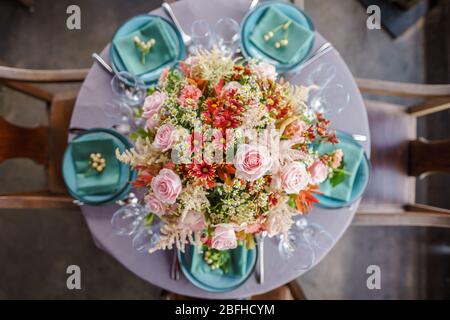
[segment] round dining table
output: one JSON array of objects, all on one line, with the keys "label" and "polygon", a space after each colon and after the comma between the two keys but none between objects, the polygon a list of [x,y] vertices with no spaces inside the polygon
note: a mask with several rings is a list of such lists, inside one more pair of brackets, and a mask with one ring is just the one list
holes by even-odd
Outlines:
[{"label": "round dining table", "polygon": [[[114,212],[118,209],[118,205],[106,205],[100,206],[82,205],[81,209],[96,245],[110,254],[128,269],[149,283],[175,293],[194,297],[212,299],[230,299],[247,297],[269,291],[291,281],[308,270],[298,270],[296,260],[301,258],[301,251],[287,261],[281,259],[278,249],[278,241],[273,238],[265,238],[265,281],[260,285],[255,271],[241,286],[231,291],[222,293],[211,293],[198,288],[191,283],[182,274],[179,280],[171,279],[170,272],[173,251],[161,251],[150,254],[139,252],[133,248],[131,238],[117,235],[113,232],[110,221]],[[307,84],[309,76],[313,71],[317,73],[317,64],[325,64],[333,67],[335,74],[331,81],[345,88],[349,98],[347,107],[340,112],[328,114],[333,129],[341,130],[350,134],[358,134],[366,136],[367,140],[361,143],[369,157],[370,155],[370,135],[367,115],[361,95],[352,75],[339,53],[334,49],[293,75],[286,75],[290,82],[298,85]],[[109,128],[113,125],[111,117],[104,116],[104,105],[113,99],[113,93],[110,84],[112,76],[98,64],[94,62],[80,90],[73,113],[70,126],[74,128]],[[250,0],[181,0],[171,4],[175,15],[185,31],[189,30],[191,23],[198,19],[205,19],[213,26],[220,18],[230,17],[240,22],[249,10]],[[311,268],[318,264],[330,251],[344,233],[351,223],[360,201],[358,201],[351,206],[338,209],[323,209],[315,207],[307,217],[309,222],[321,225],[332,237],[333,241],[325,248],[317,248],[315,254],[316,258]],[[316,30],[316,39],[313,52],[326,41]],[[109,63],[109,45],[100,54]],[[158,8],[150,13],[167,17],[162,9]],[[71,133],[69,140],[73,138]]]}]

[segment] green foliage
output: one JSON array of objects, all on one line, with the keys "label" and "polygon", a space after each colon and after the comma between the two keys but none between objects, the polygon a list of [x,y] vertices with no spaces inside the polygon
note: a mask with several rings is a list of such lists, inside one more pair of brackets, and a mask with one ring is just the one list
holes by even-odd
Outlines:
[{"label": "green foliage", "polygon": [[135,140],[137,140],[138,137],[147,138],[152,138],[152,133],[142,128],[139,128],[139,129],[129,135],[130,139]]},{"label": "green foliage", "polygon": [[331,178],[329,180],[330,183],[333,188],[340,184],[341,183],[345,180],[348,173],[344,170],[345,166],[344,162],[343,160],[340,166],[340,167],[334,170],[333,171]]},{"label": "green foliage", "polygon": [[206,263],[210,266],[212,270],[218,269],[218,268],[222,269],[225,274],[229,273],[231,268],[231,256],[229,251],[227,250],[222,251],[215,249],[208,249],[204,251],[204,255],[203,256]]},{"label": "green foliage", "polygon": [[153,213],[149,213],[145,218],[144,221],[144,225],[147,226],[151,226],[154,220],[155,216]]}]

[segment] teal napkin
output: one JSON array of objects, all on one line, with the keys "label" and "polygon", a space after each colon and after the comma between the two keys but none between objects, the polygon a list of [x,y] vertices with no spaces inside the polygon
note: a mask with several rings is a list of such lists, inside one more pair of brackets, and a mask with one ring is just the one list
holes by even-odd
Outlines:
[{"label": "teal napkin", "polygon": [[309,46],[314,37],[314,33],[293,20],[287,31],[289,44],[287,46],[283,46],[279,48],[275,48],[275,43],[284,38],[285,32],[281,27],[277,32],[274,32],[274,37],[266,42],[264,39],[264,35],[278,26],[287,22],[292,19],[279,10],[273,7],[269,7],[255,27],[249,39],[259,50],[274,59],[284,64],[293,63],[296,58],[298,53],[303,51],[305,47]]},{"label": "teal napkin", "polygon": [[225,274],[222,269],[218,269],[212,270],[209,265],[205,262],[203,257],[203,253],[200,253],[197,247],[193,248],[192,253],[191,263],[190,270],[193,275],[198,274],[208,273],[212,275],[221,276],[228,276],[241,277],[245,276],[247,269],[247,257],[248,251],[245,245],[241,245],[234,249],[230,250],[231,262],[231,266],[229,272]]},{"label": "teal napkin", "polygon": [[[120,166],[119,162],[115,156],[115,150],[116,146],[112,139],[104,138],[105,139],[100,139],[80,141],[75,141],[71,143],[72,147],[72,155],[76,176],[76,190],[79,195],[89,195],[112,194],[118,190],[120,177]],[[106,162],[106,166],[102,172],[98,173],[92,169],[89,172],[90,164],[90,153],[101,153]]]},{"label": "teal napkin", "polygon": [[[123,63],[128,71],[136,75],[141,75],[152,71],[177,58],[177,52],[176,43],[169,33],[168,28],[160,19],[155,19],[144,25],[141,29],[140,29],[132,33],[114,40],[113,44]],[[140,51],[135,47],[134,38],[136,35],[143,41],[147,41],[153,37],[156,41],[155,45],[151,49],[145,60],[145,64],[142,64]]]},{"label": "teal napkin", "polygon": [[346,141],[342,141],[336,145],[326,143],[319,144],[318,151],[320,155],[330,153],[336,149],[342,149],[344,155],[343,160],[345,165],[344,170],[350,174],[346,176],[344,181],[335,187],[332,187],[328,179],[320,185],[320,192],[329,197],[347,202],[350,200],[353,186],[358,169],[363,159],[364,151],[362,147],[354,143]]}]

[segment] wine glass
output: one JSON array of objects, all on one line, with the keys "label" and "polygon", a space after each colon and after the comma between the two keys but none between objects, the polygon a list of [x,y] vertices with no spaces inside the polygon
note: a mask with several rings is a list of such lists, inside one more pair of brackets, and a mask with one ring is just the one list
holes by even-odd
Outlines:
[{"label": "wine glass", "polygon": [[312,86],[314,88],[318,87],[318,88],[327,86],[335,77],[336,75],[336,67],[333,65],[329,63],[321,63],[316,67],[314,68],[307,78],[306,83],[308,86]]},{"label": "wine glass", "polygon": [[305,240],[308,243],[313,247],[319,249],[325,249],[330,248],[333,244],[334,240],[330,233],[327,232],[321,225],[314,223],[309,223],[307,219],[303,217],[301,217],[295,220],[292,232],[295,234],[301,235]]},{"label": "wine glass", "polygon": [[300,271],[304,271],[309,270],[315,261],[315,253],[312,247],[302,236],[289,231],[287,236],[283,235],[279,235],[278,250],[281,257],[284,261],[288,261],[296,270]]},{"label": "wine glass", "polygon": [[111,81],[111,87],[114,94],[119,100],[131,106],[136,106],[142,104],[145,98],[146,92],[145,86],[143,81],[131,73],[127,71],[116,72]]},{"label": "wine glass", "polygon": [[114,232],[118,235],[125,235],[129,236],[134,234],[137,230],[147,213],[142,205],[135,203],[131,203],[120,207],[113,215],[111,219],[111,224]]},{"label": "wine glass", "polygon": [[211,49],[212,43],[212,33],[211,28],[208,22],[204,19],[200,19],[194,21],[191,26],[191,31],[192,45],[190,48],[190,52],[194,54],[198,52],[198,50],[207,50]]},{"label": "wine glass", "polygon": [[348,105],[350,101],[350,95],[347,89],[341,84],[327,84],[326,86],[313,88],[310,93],[309,100],[308,104],[313,111],[328,115],[331,114],[337,114],[343,111]]},{"label": "wine glass", "polygon": [[233,55],[236,51],[238,47],[239,43],[239,25],[234,19],[226,17],[228,18],[223,18],[219,20],[216,24],[214,28],[215,39],[215,43],[217,47],[225,56],[229,56]]},{"label": "wine glass", "polygon": [[141,225],[136,231],[132,240],[132,244],[133,248],[142,253],[149,252],[149,250],[154,248],[159,241],[161,237],[161,228],[163,223],[160,219],[158,222],[154,222],[153,224],[149,226]]},{"label": "wine glass", "polygon": [[127,135],[134,131],[137,127],[137,120],[134,113],[133,109],[125,103],[121,101],[112,101],[106,103],[102,108],[105,115],[112,123],[115,129],[122,134]]}]

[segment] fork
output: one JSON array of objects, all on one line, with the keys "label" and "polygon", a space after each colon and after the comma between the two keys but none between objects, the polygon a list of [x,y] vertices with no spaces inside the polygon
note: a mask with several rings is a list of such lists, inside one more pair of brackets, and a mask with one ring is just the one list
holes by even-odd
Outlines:
[{"label": "fork", "polygon": [[171,269],[171,279],[174,280],[179,280],[180,277],[179,272],[179,263],[178,259],[177,250],[175,249],[174,248],[173,253]]},{"label": "fork", "polygon": [[185,33],[182,27],[174,13],[172,8],[170,4],[166,2],[162,3],[162,7],[165,12],[170,18],[172,20],[176,27],[179,31],[182,37],[184,43],[187,47],[192,41],[192,37]]}]

